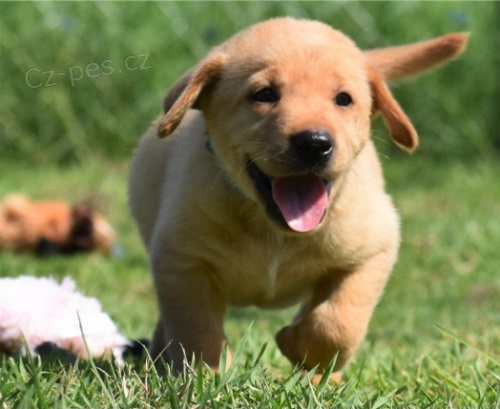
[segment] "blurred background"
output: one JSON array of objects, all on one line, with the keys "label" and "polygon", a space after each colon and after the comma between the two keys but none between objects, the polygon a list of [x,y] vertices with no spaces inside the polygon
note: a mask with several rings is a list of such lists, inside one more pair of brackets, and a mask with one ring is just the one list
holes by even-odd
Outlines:
[{"label": "blurred background", "polygon": [[[116,160],[127,159],[140,136],[160,111],[162,99],[171,84],[213,46],[250,24],[272,17],[285,15],[321,20],[345,32],[363,48],[372,48],[417,41],[455,31],[470,31],[472,35],[467,52],[462,58],[443,69],[394,87],[394,92],[421,135],[421,150],[417,155],[438,160],[472,160],[499,153],[500,135],[498,124],[500,85],[499,78],[500,2],[344,2],[266,2],[262,1],[236,2],[168,2],[0,2],[0,161],[13,160],[37,165],[47,163],[82,163],[92,157]],[[394,157],[400,155],[391,145],[384,130],[378,125],[373,133],[384,153]]]}]

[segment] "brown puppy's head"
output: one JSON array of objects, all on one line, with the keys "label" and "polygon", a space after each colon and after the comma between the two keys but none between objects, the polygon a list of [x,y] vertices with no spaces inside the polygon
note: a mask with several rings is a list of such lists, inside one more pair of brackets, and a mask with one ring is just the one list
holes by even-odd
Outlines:
[{"label": "brown puppy's head", "polygon": [[[364,54],[347,36],[319,22],[282,18],[267,21],[249,28],[215,49],[197,66],[186,73],[172,89],[165,101],[166,114],[159,128],[160,137],[173,132],[189,108],[202,109],[213,150],[221,167],[236,186],[250,199],[259,204],[268,215],[286,229],[306,233],[318,227],[328,207],[330,193],[369,140],[371,118],[377,113],[381,114],[395,142],[410,152],[418,146],[418,137],[409,120],[392,96],[383,79],[400,78],[426,69],[460,52],[467,38],[463,34],[453,50],[444,52],[443,38],[409,46],[392,48]],[[388,61],[388,55],[394,61],[392,66]]]}]

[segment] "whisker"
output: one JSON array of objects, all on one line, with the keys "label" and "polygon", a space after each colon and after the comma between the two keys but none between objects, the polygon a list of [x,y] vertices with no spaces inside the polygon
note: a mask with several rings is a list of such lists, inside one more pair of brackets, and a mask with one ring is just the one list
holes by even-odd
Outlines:
[{"label": "whisker", "polygon": [[244,142],[237,142],[227,145],[230,147],[253,146],[266,146],[267,144],[266,142],[256,141],[246,141]]}]

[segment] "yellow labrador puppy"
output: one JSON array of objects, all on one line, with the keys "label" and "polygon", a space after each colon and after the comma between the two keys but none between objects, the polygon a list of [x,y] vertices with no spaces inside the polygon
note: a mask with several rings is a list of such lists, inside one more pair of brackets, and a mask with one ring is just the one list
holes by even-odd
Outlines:
[{"label": "yellow labrador puppy", "polygon": [[177,371],[182,369],[184,353],[194,355],[216,369],[226,340],[222,323],[228,306],[278,308],[301,302],[301,309],[292,324],[280,330],[276,337],[279,348],[290,361],[309,369],[318,365],[321,372],[337,354],[335,370],[343,368],[364,338],[371,316],[397,258],[399,242],[399,219],[390,198],[386,193],[380,165],[370,134],[370,122],[375,115],[381,114],[395,143],[411,153],[418,145],[417,133],[384,81],[403,78],[432,67],[461,53],[467,42],[467,34],[452,34],[415,44],[363,52],[346,36],[319,22],[280,17],[250,27],[219,46],[175,83],[164,101],[165,113],[147,133],[136,150],[131,169],[130,205],[148,252],[158,296],[160,316],[151,346],[152,356],[162,355]]}]

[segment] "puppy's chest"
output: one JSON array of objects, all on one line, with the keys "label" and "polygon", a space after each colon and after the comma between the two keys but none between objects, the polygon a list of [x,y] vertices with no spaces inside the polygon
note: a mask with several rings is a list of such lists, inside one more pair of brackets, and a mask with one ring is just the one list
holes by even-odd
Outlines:
[{"label": "puppy's chest", "polygon": [[245,251],[237,252],[227,259],[219,272],[220,276],[220,282],[223,292],[230,303],[236,306],[256,305],[263,307],[281,307],[295,303],[308,294],[326,271],[325,264],[328,260],[321,261],[313,258],[305,252],[270,246],[248,246]]}]

